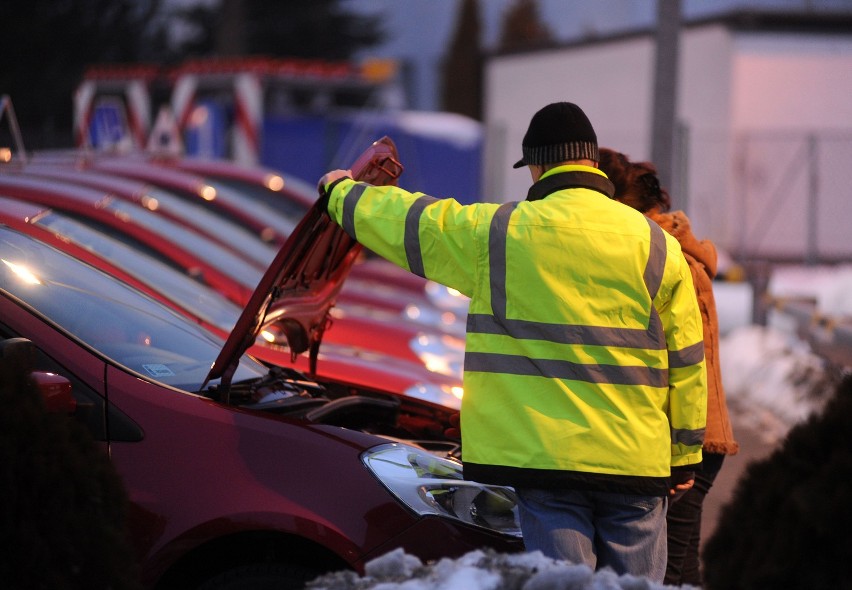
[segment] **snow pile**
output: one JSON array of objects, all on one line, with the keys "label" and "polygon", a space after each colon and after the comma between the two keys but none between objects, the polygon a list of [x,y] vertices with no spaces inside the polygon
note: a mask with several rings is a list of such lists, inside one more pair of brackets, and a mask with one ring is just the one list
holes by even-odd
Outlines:
[{"label": "snow pile", "polygon": [[626,575],[619,576],[610,570],[595,572],[587,566],[547,558],[540,552],[509,554],[502,554],[487,550],[473,551],[455,560],[444,558],[433,564],[425,565],[416,557],[397,549],[367,563],[363,578],[348,570],[322,576],[307,585],[307,590],[544,590],[652,590],[672,587],[651,582],[645,578]]},{"label": "snow pile", "polygon": [[774,438],[782,438],[792,425],[803,420],[814,411],[820,409],[836,387],[822,360],[812,353],[806,343],[777,328],[751,325],[734,329],[720,341],[720,358],[723,382],[729,404],[736,409],[737,414],[750,420],[768,436]]}]

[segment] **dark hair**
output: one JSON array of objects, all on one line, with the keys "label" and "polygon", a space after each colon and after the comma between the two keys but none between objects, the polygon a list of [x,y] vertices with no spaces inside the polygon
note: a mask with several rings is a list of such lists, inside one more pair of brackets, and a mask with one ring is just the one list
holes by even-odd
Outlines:
[{"label": "dark hair", "polygon": [[599,148],[599,169],[603,171],[615,185],[615,199],[632,207],[644,213],[656,207],[661,211],[668,211],[671,206],[671,200],[667,191],[661,187],[655,166],[650,162],[630,162],[625,154],[606,148]]}]

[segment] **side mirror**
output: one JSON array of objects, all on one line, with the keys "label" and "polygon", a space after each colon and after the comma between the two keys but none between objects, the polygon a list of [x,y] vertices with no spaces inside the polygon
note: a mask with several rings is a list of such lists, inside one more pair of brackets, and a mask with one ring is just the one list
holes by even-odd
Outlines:
[{"label": "side mirror", "polygon": [[47,372],[35,371],[31,373],[31,378],[35,381],[37,389],[43,401],[45,409],[48,413],[73,415],[77,409],[77,403],[72,394],[72,389],[70,381],[66,378],[60,375]]},{"label": "side mirror", "polygon": [[43,401],[45,409],[49,413],[66,414],[70,415],[75,413],[77,409],[77,403],[72,394],[72,389],[70,381],[61,375],[42,371],[35,371],[37,350],[34,344],[26,338],[11,338],[0,341],[0,365],[4,370],[13,371],[20,375],[29,374],[35,383],[37,390]]}]

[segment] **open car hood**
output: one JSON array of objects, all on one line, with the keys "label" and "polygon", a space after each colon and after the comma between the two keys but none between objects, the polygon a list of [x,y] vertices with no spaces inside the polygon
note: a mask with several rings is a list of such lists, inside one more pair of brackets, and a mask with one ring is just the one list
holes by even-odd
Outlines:
[{"label": "open car hood", "polygon": [[[281,248],[259,283],[212,367],[202,388],[211,380],[221,378],[221,391],[226,392],[241,357],[263,331],[270,341],[285,338],[294,357],[309,350],[311,371],[315,372],[316,358],[323,334],[329,322],[328,315],[361,248],[343,229],[331,219],[318,203],[314,203]],[[403,170],[395,145],[387,136],[371,145],[355,162],[351,168],[353,178],[375,185],[395,184]]]}]

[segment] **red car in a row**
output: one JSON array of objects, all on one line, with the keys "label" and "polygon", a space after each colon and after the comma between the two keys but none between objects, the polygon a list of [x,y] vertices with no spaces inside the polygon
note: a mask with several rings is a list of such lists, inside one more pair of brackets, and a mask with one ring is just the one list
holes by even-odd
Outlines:
[{"label": "red car in a row", "polygon": [[[225,339],[233,328],[242,309],[216,291],[195,281],[178,270],[151,256],[60,211],[49,209],[37,204],[0,197],[0,222],[83,260],[160,300]],[[421,359],[409,360],[375,351],[325,341],[315,357],[302,354],[294,355],[286,341],[286,334],[272,325],[265,328],[250,351],[258,359],[268,364],[295,368],[321,377],[327,387],[338,387],[353,391],[381,391],[428,401],[449,408],[459,408],[462,394],[461,382],[448,374],[458,369],[436,370],[436,364],[450,362],[430,338],[446,338],[397,330],[401,340],[394,343],[397,347],[416,346],[420,348]],[[275,322],[286,321],[286,313]],[[351,326],[352,322],[335,325]]]},{"label": "red car in a row", "polygon": [[120,474],[132,502],[128,528],[138,553],[144,584],[150,588],[297,588],[319,573],[346,568],[362,572],[365,562],[397,547],[428,561],[486,547],[508,552],[522,549],[512,490],[463,481],[460,463],[446,453],[454,446],[440,433],[446,424],[436,406],[383,394],[361,395],[327,387],[291,369],[262,366],[244,352],[283,308],[295,310],[289,327],[295,342],[328,310],[353,259],[352,242],[318,210],[312,209],[273,261],[225,344],[190,320],[119,280],[24,234],[0,224],[0,338],[28,338],[40,351],[37,369],[65,376],[71,383],[82,416]]},{"label": "red car in a row", "polygon": [[[139,153],[119,156],[100,152],[71,152],[36,153],[26,168],[32,173],[56,175],[60,170],[67,169],[135,180],[140,186],[155,187],[206,208],[212,213],[227,217],[228,221],[255,235],[261,243],[251,246],[242,241],[229,245],[236,253],[263,253],[265,244],[280,245],[306,209],[316,198],[315,191],[296,179],[285,177],[265,168],[245,166],[226,161],[176,157],[160,154]],[[344,291],[345,297],[373,305],[378,297],[383,308],[390,309],[397,315],[396,321],[405,321],[463,336],[467,299],[432,281],[428,281],[375,257],[364,257],[353,269]],[[209,235],[218,233],[201,216],[188,218],[183,215],[182,223],[191,223],[193,228]],[[219,238],[231,239],[218,231]],[[90,179],[83,184],[92,185]]]},{"label": "red car in a row", "polygon": [[[268,245],[229,230],[228,224],[214,216],[210,222],[204,214],[210,211],[177,198],[166,191],[153,189],[125,179],[62,168],[56,171],[30,172],[7,172],[0,175],[0,195],[40,205],[69,215],[173,266],[216,290],[242,308],[262,275],[261,258],[250,260],[238,252],[267,248],[265,268],[275,251]],[[446,377],[454,377],[460,388],[463,345],[460,339],[431,332],[413,322],[403,322],[393,311],[393,295],[385,295],[380,288],[346,290],[345,285],[332,316],[333,320],[323,336],[324,342],[363,351],[373,351],[384,357],[396,357],[407,363],[418,363]],[[229,248],[222,237],[216,241],[180,221],[181,216],[200,220],[205,227],[219,230],[219,236],[228,235],[227,240],[235,244],[248,243],[241,249]],[[44,224],[55,220],[48,215],[31,215],[32,222]]]}]

